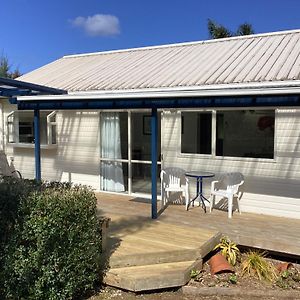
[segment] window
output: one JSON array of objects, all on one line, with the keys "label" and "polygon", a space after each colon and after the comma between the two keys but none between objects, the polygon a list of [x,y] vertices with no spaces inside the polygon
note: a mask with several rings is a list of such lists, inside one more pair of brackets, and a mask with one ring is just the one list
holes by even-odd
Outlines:
[{"label": "window", "polygon": [[217,129],[216,134],[216,155],[219,156],[246,157],[261,158],[274,158],[274,135],[275,111],[253,110],[241,110],[239,111],[217,111],[216,126]]},{"label": "window", "polygon": [[[7,117],[7,125],[8,143],[21,144],[34,144],[34,125],[33,118],[34,120],[34,115],[32,111],[16,111],[10,113]],[[41,145],[54,145],[57,143],[56,134],[56,112],[42,111],[44,112],[40,112],[40,135]]]},{"label": "window", "polygon": [[183,112],[181,122],[182,120],[181,137],[181,152],[184,153],[212,154],[212,146],[211,148],[212,142],[212,112]]},{"label": "window", "polygon": [[[181,119],[181,153],[208,154],[218,156],[240,157],[261,158],[274,158],[274,140],[275,110],[219,110],[215,113],[209,112],[182,112]],[[215,128],[215,132],[212,132],[212,128]],[[214,154],[212,149],[215,149]]]},{"label": "window", "polygon": [[19,121],[19,142],[22,143],[33,143],[34,141],[34,135],[33,122],[27,121]]}]

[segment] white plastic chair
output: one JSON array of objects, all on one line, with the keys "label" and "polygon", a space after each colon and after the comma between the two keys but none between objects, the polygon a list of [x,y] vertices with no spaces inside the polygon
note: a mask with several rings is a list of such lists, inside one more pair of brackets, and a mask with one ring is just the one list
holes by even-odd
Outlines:
[{"label": "white plastic chair", "polygon": [[170,193],[175,192],[180,192],[185,198],[185,204],[187,207],[189,200],[189,183],[188,178],[185,177],[185,170],[176,167],[172,167],[168,168],[162,169],[160,174],[161,182],[161,193],[163,205],[167,203],[170,198]]},{"label": "white plastic chair", "polygon": [[232,218],[233,197],[237,199],[237,205],[239,213],[241,213],[239,201],[242,196],[243,192],[242,193],[241,187],[244,183],[244,177],[241,173],[237,172],[233,172],[231,173],[226,173],[220,176],[220,179],[217,181],[213,181],[211,184],[210,208],[210,212],[211,212],[215,203],[215,197],[218,196],[224,199],[228,199],[228,218]]}]

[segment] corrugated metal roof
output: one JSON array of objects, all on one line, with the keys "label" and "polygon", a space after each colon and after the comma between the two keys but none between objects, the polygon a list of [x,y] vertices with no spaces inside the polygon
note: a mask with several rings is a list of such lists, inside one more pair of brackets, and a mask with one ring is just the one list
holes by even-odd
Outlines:
[{"label": "corrugated metal roof", "polygon": [[34,83],[72,91],[121,90],[151,88],[193,87],[209,85],[260,82],[277,82],[295,80],[300,80],[300,30],[289,31],[221,39],[187,43],[113,51],[66,56],[40,68],[22,76],[18,79]]}]

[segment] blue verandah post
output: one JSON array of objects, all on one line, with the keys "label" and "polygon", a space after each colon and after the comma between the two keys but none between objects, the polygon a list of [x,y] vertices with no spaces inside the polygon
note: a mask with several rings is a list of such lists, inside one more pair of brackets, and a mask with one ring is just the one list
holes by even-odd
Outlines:
[{"label": "blue verandah post", "polygon": [[34,132],[35,150],[35,179],[38,181],[42,180],[41,179],[41,158],[40,139],[40,111],[36,109],[35,111],[34,109]]},{"label": "blue verandah post", "polygon": [[152,108],[151,119],[151,152],[152,166],[151,170],[152,182],[152,202],[151,213],[152,219],[156,219],[157,217],[157,159],[158,153],[157,149],[158,143],[158,125],[157,108]]}]

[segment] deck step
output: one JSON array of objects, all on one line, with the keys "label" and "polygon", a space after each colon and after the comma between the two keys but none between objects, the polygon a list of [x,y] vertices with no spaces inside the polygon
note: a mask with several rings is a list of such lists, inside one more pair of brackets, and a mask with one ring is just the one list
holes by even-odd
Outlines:
[{"label": "deck step", "polygon": [[[184,231],[184,236],[179,240],[173,237],[175,233],[162,235],[162,233],[156,230],[155,235],[149,236],[149,232],[145,231],[142,231],[131,236],[122,237],[115,248],[114,243],[117,241],[116,236],[110,236],[108,240],[108,249],[110,249],[103,258],[104,260],[104,264],[112,268],[117,268],[146,265],[196,260],[205,257],[215,246],[219,242],[221,235],[219,232],[211,232],[202,237],[201,231],[197,234]],[[178,232],[177,227],[175,227],[177,232]]]},{"label": "deck step", "polygon": [[144,218],[128,218],[120,216],[111,216],[111,227],[108,228],[108,236],[106,252],[102,262],[107,271],[104,280],[105,284],[135,292],[182,286],[186,284],[190,279],[190,271],[201,267],[203,258],[211,251],[220,240],[221,234],[214,230],[210,230],[191,228],[187,226],[180,226],[159,221],[150,221]]},{"label": "deck step", "polygon": [[138,254],[118,255],[114,255],[113,253],[109,259],[109,264],[110,268],[120,268],[138,266],[150,265],[154,264],[158,264],[178,262],[195,260],[202,257],[200,249],[187,249],[183,250],[163,251],[159,252],[159,251],[145,254],[145,253]]},{"label": "deck step", "polygon": [[104,281],[105,284],[121,288],[127,290],[135,292],[173,287],[177,287],[185,285],[190,279],[190,273],[192,269],[200,269],[202,266],[202,259],[197,259],[199,260],[184,261],[168,263],[164,263],[120,268],[112,268],[105,274]]}]

